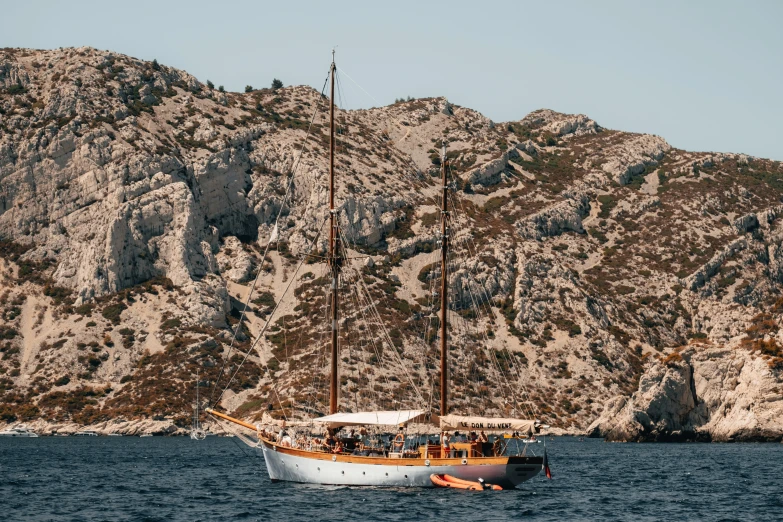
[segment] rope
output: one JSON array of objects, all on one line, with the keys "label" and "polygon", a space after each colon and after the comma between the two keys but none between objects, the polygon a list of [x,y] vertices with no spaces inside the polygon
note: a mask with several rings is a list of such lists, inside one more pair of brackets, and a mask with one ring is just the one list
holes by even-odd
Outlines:
[{"label": "rope", "polygon": [[[266,322],[247,352],[238,366],[225,388],[224,388],[215,404],[219,403],[226,391],[230,386],[241,368],[249,356],[254,350],[256,346],[263,336],[270,323],[272,318],[280,306],[282,299],[278,300],[278,301],[268,317]],[[284,296],[288,291],[295,280],[297,275],[307,256],[303,256],[283,293]],[[310,251],[315,244],[328,217],[324,219],[324,220],[316,235],[312,239],[310,245]]]},{"label": "rope", "polygon": [[[277,231],[279,236],[279,230],[278,225],[293,185],[294,178],[304,153],[305,148],[309,139],[314,121],[321,105],[321,100],[327,84],[329,77],[328,74],[323,85],[319,101],[314,110],[309,124],[307,133],[300,149],[299,155],[292,168],[283,201],[275,219],[275,224],[273,228],[263,254],[260,265],[262,268],[265,261],[272,242],[272,236]],[[212,401],[219,382],[225,370],[225,366],[231,357],[236,338],[246,314],[253,292],[263,271],[259,269],[249,291],[243,307],[237,327],[233,331],[231,342],[229,346],[228,352],[224,359],[210,395],[210,404],[217,404]],[[221,393],[221,398],[228,386]]]}]

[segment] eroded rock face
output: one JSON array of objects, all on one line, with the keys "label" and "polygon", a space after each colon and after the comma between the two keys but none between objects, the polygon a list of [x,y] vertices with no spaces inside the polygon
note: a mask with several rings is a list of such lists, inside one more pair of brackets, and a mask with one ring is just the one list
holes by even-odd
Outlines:
[{"label": "eroded rock face", "polygon": [[582,224],[582,219],[590,213],[590,202],[587,194],[582,193],[574,195],[570,195],[561,203],[548,208],[529,217],[517,224],[518,231],[521,236],[528,239],[540,239],[550,236],[557,236],[567,232],[585,233]]},{"label": "eroded rock face", "polygon": [[584,115],[569,115],[560,113],[547,109],[541,109],[530,114],[522,121],[527,121],[537,125],[541,125],[544,131],[559,136],[571,135],[579,136],[585,134],[593,134],[600,132],[601,128],[596,122]]},{"label": "eroded rock face", "polygon": [[588,433],[614,441],[707,440],[720,441],[780,441],[783,437],[783,394],[780,389],[781,381],[780,370],[772,370],[767,360],[741,349],[708,348],[703,350],[689,349],[681,353],[681,360],[674,360],[668,364],[651,364],[641,378],[638,390],[630,397],[616,397],[608,402],[603,413],[588,429]]},{"label": "eroded rock face", "polygon": [[612,158],[603,165],[602,169],[617,183],[621,185],[627,184],[632,176],[642,173],[648,166],[657,164],[671,147],[664,139],[653,135],[640,135],[632,139],[625,141],[620,145],[616,146],[610,153]]},{"label": "eroded rock face", "polygon": [[[781,358],[783,303],[776,304],[783,278],[782,164],[737,154],[694,153],[672,148],[660,138],[604,129],[587,117],[540,110],[516,121],[498,123],[443,98],[421,98],[359,112],[337,109],[336,213],[347,254],[340,325],[346,331],[340,359],[357,372],[342,385],[341,397],[354,397],[353,385],[369,389],[366,408],[384,407],[375,395],[413,409],[410,385],[390,379],[401,374],[425,387],[438,380],[426,360],[434,354],[439,307],[440,173],[442,146],[446,143],[451,204],[446,215],[450,245],[451,342],[454,349],[454,407],[470,411],[479,395],[483,410],[508,416],[521,407],[475,383],[505,383],[509,389],[524,389],[526,412],[563,429],[582,432],[600,413],[605,397],[622,396],[612,405],[618,438],[747,437],[746,433],[775,433],[774,412],[775,388],[761,370]],[[59,400],[86,387],[95,401],[79,422],[95,422],[109,414],[167,418],[171,426],[188,407],[180,391],[198,369],[215,380],[224,358],[246,352],[259,332],[264,332],[222,406],[250,411],[268,403],[272,383],[318,402],[317,382],[324,382],[319,354],[326,280],[323,254],[328,250],[328,123],[323,96],[306,86],[238,93],[217,93],[181,70],[108,52],[81,48],[46,51],[0,49],[0,372],[0,416],[10,410],[56,418],[69,417]],[[644,374],[642,353],[663,361],[692,338],[714,342],[714,355],[694,354],[686,367],[654,365]],[[382,354],[357,348],[353,334],[375,328],[387,324]],[[733,371],[738,355],[718,348],[738,345],[746,335],[758,347]],[[732,371],[743,379],[741,407],[727,406]],[[173,391],[176,400],[162,404],[157,398]],[[362,287],[372,298],[355,295]]]}]

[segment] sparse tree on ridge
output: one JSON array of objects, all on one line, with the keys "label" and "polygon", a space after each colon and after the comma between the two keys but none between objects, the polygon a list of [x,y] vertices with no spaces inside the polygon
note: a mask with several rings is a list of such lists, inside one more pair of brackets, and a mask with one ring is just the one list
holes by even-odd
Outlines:
[{"label": "sparse tree on ridge", "polygon": [[214,83],[209,80],[207,80],[206,84],[209,89],[214,89]]},{"label": "sparse tree on ridge", "polygon": [[271,86],[274,91],[283,87],[283,82],[280,80],[276,78],[274,79],[273,80]]},{"label": "sparse tree on ridge", "polygon": [[253,91],[253,87],[250,85],[246,85],[245,89],[245,93],[249,93]]}]

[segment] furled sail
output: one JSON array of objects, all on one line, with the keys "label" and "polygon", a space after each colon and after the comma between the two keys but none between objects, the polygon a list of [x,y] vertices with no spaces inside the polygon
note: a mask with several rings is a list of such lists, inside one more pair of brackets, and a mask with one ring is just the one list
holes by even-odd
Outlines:
[{"label": "furled sail", "polygon": [[402,410],[400,411],[378,411],[347,413],[338,413],[314,419],[315,422],[327,424],[332,428],[337,428],[345,426],[380,425],[390,426],[395,425],[403,425],[415,421],[420,421],[424,416],[425,412],[421,410]]},{"label": "furled sail", "polygon": [[473,431],[480,430],[494,432],[505,432],[509,431],[518,432],[522,434],[532,434],[537,432],[537,421],[511,418],[490,418],[484,417],[462,416],[450,414],[440,417],[440,427],[442,431],[456,430]]}]

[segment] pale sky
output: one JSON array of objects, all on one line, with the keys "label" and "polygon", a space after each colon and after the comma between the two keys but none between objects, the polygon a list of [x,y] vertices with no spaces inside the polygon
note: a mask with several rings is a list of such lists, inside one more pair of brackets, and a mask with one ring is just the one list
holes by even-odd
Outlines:
[{"label": "pale sky", "polygon": [[478,110],[497,122],[515,120],[538,108],[586,114],[607,128],[659,134],[676,147],[697,151],[741,152],[783,161],[783,105],[780,98],[783,80],[783,1],[550,1],[450,1],[338,2],[291,0],[259,1],[90,1],[0,0],[0,47],[51,48],[88,45],[170,65],[237,92],[246,86],[267,87],[275,77],[287,84],[308,84],[320,90],[328,69],[332,47],[337,46],[337,65],[367,91],[368,95],[343,76],[344,106],[351,108],[385,105],[402,96],[447,96],[451,102]]}]

